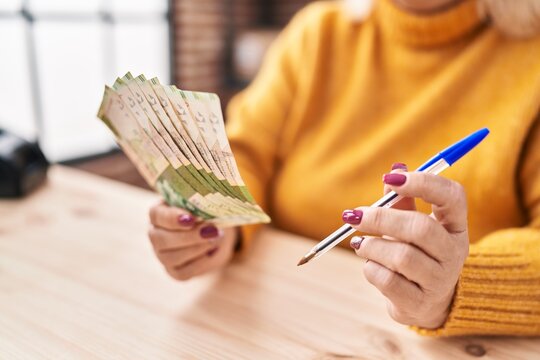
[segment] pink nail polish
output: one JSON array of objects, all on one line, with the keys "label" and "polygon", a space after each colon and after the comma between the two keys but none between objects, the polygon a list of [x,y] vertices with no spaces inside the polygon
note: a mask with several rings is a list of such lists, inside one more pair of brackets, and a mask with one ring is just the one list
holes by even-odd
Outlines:
[{"label": "pink nail polish", "polygon": [[403,185],[406,181],[407,179],[406,175],[397,173],[394,173],[390,174],[385,174],[383,177],[383,182],[386,184],[390,185],[399,186]]},{"label": "pink nail polish", "polygon": [[177,220],[179,224],[184,226],[188,226],[192,225],[195,221],[194,217],[192,215],[188,214],[183,214],[179,216],[178,216]]},{"label": "pink nail polish", "polygon": [[358,210],[354,209],[356,210],[345,210],[342,215],[342,220],[347,223],[352,225],[356,225],[360,224],[363,214],[362,210]]},{"label": "pink nail polish", "polygon": [[401,163],[397,162],[399,163],[394,163],[391,168],[391,170],[396,170],[398,169],[403,170],[407,170],[407,165],[403,163]]},{"label": "pink nail polish", "polygon": [[364,237],[355,237],[351,240],[350,245],[351,247],[356,250],[359,250],[364,239]]},{"label": "pink nail polish", "polygon": [[200,229],[200,233],[201,237],[208,239],[215,238],[219,235],[219,232],[216,226],[212,225],[208,225]]}]

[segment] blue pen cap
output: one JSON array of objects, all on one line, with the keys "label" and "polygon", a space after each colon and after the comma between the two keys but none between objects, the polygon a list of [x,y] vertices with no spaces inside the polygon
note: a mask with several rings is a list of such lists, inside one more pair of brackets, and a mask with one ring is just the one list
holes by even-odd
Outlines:
[{"label": "blue pen cap", "polygon": [[444,159],[449,165],[453,164],[477,145],[489,134],[489,129],[485,128],[477,131],[467,137],[452,145],[438,154],[441,156],[439,157]]}]

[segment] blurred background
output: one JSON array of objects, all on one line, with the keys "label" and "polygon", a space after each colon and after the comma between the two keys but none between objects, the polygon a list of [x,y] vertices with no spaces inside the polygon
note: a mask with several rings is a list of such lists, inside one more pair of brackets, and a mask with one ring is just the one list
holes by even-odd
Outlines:
[{"label": "blurred background", "polygon": [[116,77],[130,71],[134,74],[144,73],[148,77],[157,76],[164,83],[175,84],[182,89],[214,92],[220,96],[224,109],[229,99],[252,80],[269,45],[294,14],[310,0],[305,0],[0,0],[0,40],[2,44],[0,55],[0,128],[11,132],[27,140],[38,142],[50,162],[61,163],[139,186],[145,187],[145,183],[135,169],[117,148],[110,133],[96,117],[105,84],[112,84]]}]

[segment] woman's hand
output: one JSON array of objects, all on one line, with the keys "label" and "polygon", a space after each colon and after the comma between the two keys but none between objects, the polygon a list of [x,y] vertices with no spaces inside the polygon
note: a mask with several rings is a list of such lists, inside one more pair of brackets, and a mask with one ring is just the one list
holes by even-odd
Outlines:
[{"label": "woman's hand", "polygon": [[238,228],[217,229],[214,225],[206,223],[198,223],[194,217],[187,211],[161,203],[152,207],[149,214],[152,226],[149,231],[149,237],[158,258],[170,276],[177,280],[187,280],[194,277],[222,267],[231,261],[238,236]]},{"label": "woman's hand", "polygon": [[[448,315],[456,285],[465,260],[468,255],[469,243],[467,227],[467,205],[463,187],[458,183],[439,176],[418,172],[406,172],[405,166],[393,166],[394,172],[384,175],[385,191],[393,190],[406,198],[397,204],[397,208],[379,208],[361,207],[354,210],[346,210],[343,215],[343,220],[362,232],[385,236],[377,237],[354,237],[350,244],[359,256],[367,259],[364,269],[365,278],[380,290],[387,299],[388,311],[391,317],[399,323],[427,328],[437,328],[443,325]],[[432,214],[428,216],[415,210],[413,198],[421,198],[432,205]]]}]

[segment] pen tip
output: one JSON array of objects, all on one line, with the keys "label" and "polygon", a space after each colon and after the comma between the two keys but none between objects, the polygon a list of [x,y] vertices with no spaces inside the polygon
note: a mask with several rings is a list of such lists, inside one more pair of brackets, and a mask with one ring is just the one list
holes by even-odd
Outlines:
[{"label": "pen tip", "polygon": [[304,265],[305,264],[315,257],[316,253],[314,252],[310,252],[310,253],[301,258],[297,265],[298,266]]}]

